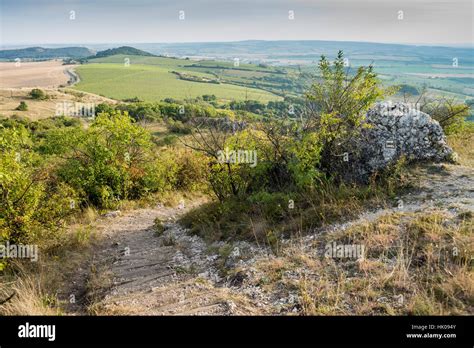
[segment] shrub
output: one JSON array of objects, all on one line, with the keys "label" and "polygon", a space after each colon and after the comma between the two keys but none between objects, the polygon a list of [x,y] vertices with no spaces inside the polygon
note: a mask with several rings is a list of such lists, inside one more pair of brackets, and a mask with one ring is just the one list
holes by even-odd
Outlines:
[{"label": "shrub", "polygon": [[0,238],[2,241],[9,241],[15,243],[26,243],[30,241],[31,234],[39,226],[35,226],[34,216],[44,194],[45,190],[44,184],[34,176],[38,174],[31,165],[33,158],[25,152],[23,153],[13,150],[3,151],[0,158]]},{"label": "shrub", "polygon": [[208,102],[212,101],[216,101],[217,99],[215,95],[211,95],[205,94],[207,95],[203,95],[202,97],[204,101],[208,101]]},{"label": "shrub", "polygon": [[466,120],[470,115],[470,106],[466,104],[457,102],[453,99],[441,99],[437,100],[431,100],[423,105],[422,104],[421,110],[427,113],[434,119],[438,121],[443,128],[444,132],[448,135],[459,133],[463,132],[464,128],[468,125],[469,121]]},{"label": "shrub", "polygon": [[[138,121],[155,121],[161,119],[161,112],[158,104],[154,103],[142,102],[137,102],[130,104],[122,104],[117,106],[116,109],[121,111],[126,112],[134,119]],[[111,112],[107,111],[109,113]]]},{"label": "shrub", "polygon": [[[224,129],[216,125],[208,125],[205,132],[197,126],[193,130],[197,144],[189,145],[212,158],[210,169],[209,182],[216,196],[222,201],[231,196],[248,196],[263,189],[271,191],[314,189],[323,178],[342,177],[338,163],[342,161],[340,154],[347,151],[350,140],[358,135],[364,126],[364,120],[367,110],[380,98],[390,91],[382,89],[371,67],[360,67],[354,75],[345,70],[344,55],[340,51],[332,65],[323,55],[319,63],[320,78],[314,82],[306,95],[307,109],[300,116],[303,122],[297,122],[294,116],[279,119],[271,118],[253,122],[251,127],[235,134],[233,130]],[[256,150],[259,157],[258,163],[254,168],[238,163],[223,163],[217,156],[218,150],[222,151],[227,148],[237,151],[241,149]],[[253,108],[258,109],[264,106],[257,102],[231,102],[230,107],[237,109]]]},{"label": "shrub", "polygon": [[420,91],[414,86],[409,85],[405,84],[402,84],[398,86],[398,90],[397,93],[398,95],[407,96],[416,96],[420,95]]},{"label": "shrub", "polygon": [[127,98],[123,99],[124,102],[137,103],[138,103],[143,101],[137,97],[132,97],[134,98]]},{"label": "shrub", "polygon": [[[23,126],[18,126],[7,129],[1,129],[0,136],[0,242],[8,241],[15,243],[39,242],[46,244],[53,242],[65,217],[75,209],[77,205],[71,205],[71,201],[77,201],[77,197],[73,189],[52,179],[44,159],[31,149],[32,141],[30,132]],[[41,238],[45,233],[49,234],[47,239]]]},{"label": "shrub", "polygon": [[141,194],[148,192],[162,192],[171,190],[175,188],[177,180],[176,174],[178,170],[178,165],[176,162],[174,153],[168,149],[161,150],[155,159],[144,166],[144,175],[141,179],[140,184],[142,188]]},{"label": "shrub", "polygon": [[366,113],[375,102],[386,95],[395,91],[394,89],[382,89],[379,81],[373,71],[373,67],[359,67],[356,73],[352,75],[346,70],[344,56],[341,50],[332,65],[323,55],[319,63],[319,69],[322,81],[313,83],[306,96],[309,104],[309,108],[303,129],[307,132],[317,132],[321,147],[321,163],[317,166],[328,175],[338,175],[336,164],[342,160],[340,154],[346,152],[350,140],[357,136],[362,128]]},{"label": "shrub", "polygon": [[28,109],[28,107],[26,103],[27,102],[21,101],[19,105],[15,110],[22,111],[27,111]]},{"label": "shrub", "polygon": [[175,188],[189,190],[193,191],[204,188],[208,172],[208,162],[206,157],[193,151],[182,149],[176,149],[175,159],[177,166]]},{"label": "shrub", "polygon": [[169,131],[176,134],[190,134],[191,132],[191,127],[187,125],[185,125],[180,121],[175,121],[171,119],[170,119],[167,124]]},{"label": "shrub", "polygon": [[220,109],[216,110],[216,117],[225,118],[229,119],[230,120],[235,120],[236,117],[234,112],[230,110],[229,110]]},{"label": "shrub", "polygon": [[114,107],[112,105],[104,103],[99,103],[95,108],[95,115],[98,115],[102,113],[111,113],[114,111]]},{"label": "shrub", "polygon": [[60,178],[78,190],[89,202],[100,207],[109,208],[114,206],[119,199],[136,198],[144,194],[148,189],[144,185],[149,167],[150,151],[152,145],[150,134],[143,128],[133,123],[127,113],[115,112],[111,114],[104,113],[99,115],[87,130],[77,128],[59,129],[49,134],[47,151],[58,154],[67,154],[67,160],[63,162],[59,170]]},{"label": "shrub", "polygon": [[32,99],[39,100],[43,100],[47,99],[47,96],[43,90],[36,88],[34,89],[32,89],[29,94]]},{"label": "shrub", "polygon": [[318,178],[323,176],[321,172],[318,168],[321,160],[321,155],[323,148],[323,143],[320,138],[318,133],[311,133],[304,135],[300,142],[294,146],[293,150],[294,156],[289,166],[294,181],[297,186],[304,189],[306,187],[314,187]]},{"label": "shrub", "polygon": [[289,201],[292,197],[291,195],[283,192],[272,193],[261,191],[250,196],[248,200],[253,208],[254,212],[256,212],[267,220],[274,223],[281,221],[284,217],[288,216],[288,209]]}]

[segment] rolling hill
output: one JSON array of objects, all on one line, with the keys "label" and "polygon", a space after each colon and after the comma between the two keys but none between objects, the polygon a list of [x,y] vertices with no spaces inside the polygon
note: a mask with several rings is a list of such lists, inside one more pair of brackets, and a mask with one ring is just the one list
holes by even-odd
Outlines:
[{"label": "rolling hill", "polygon": [[117,55],[122,55],[143,56],[152,56],[150,57],[156,56],[148,52],[128,46],[122,46],[120,47],[97,52],[97,54],[90,58],[100,58],[112,56]]},{"label": "rolling hill", "polygon": [[93,55],[93,51],[85,47],[74,47],[54,48],[32,47],[27,48],[8,50],[0,50],[0,59],[6,60],[23,59],[44,59],[67,58],[84,58]]}]

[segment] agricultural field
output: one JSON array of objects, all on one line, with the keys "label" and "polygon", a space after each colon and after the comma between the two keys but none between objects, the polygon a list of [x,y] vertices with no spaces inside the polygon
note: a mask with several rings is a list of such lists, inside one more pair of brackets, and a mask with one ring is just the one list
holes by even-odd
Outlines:
[{"label": "agricultural field", "polygon": [[[20,65],[15,62],[0,62],[0,116],[10,117],[14,115],[27,118],[31,120],[37,120],[55,116],[57,110],[65,105],[71,105],[71,103],[79,103],[93,105],[106,102],[112,104],[116,101],[93,94],[83,92],[79,92],[66,87],[76,80],[77,78],[73,71],[74,65],[63,65],[62,60],[48,60],[50,61],[30,62],[20,62]],[[39,88],[44,91],[46,97],[41,99],[35,99],[30,96],[30,93],[33,88]],[[27,103],[27,110],[17,110],[21,102]]]},{"label": "agricultural field", "polygon": [[[131,55],[119,54],[97,58],[88,59],[85,63],[75,68],[81,79],[75,89],[119,100],[135,98],[146,101],[158,101],[168,98],[180,99],[193,98],[206,94],[215,95],[220,101],[241,100],[256,100],[263,103],[288,97],[301,96],[307,88],[311,75],[315,74],[320,51],[332,59],[333,53],[330,47],[322,47],[312,53],[310,46],[305,54],[297,52],[287,56],[277,55],[271,50],[261,54],[257,51],[238,54],[224,57],[220,56],[218,47],[214,59],[210,56],[183,56],[181,51],[171,52],[183,58],[159,56]],[[348,68],[355,72],[359,66],[373,65],[384,85],[406,85],[414,87],[419,91],[426,89],[428,95],[435,97],[442,96],[464,101],[474,98],[474,63],[470,54],[473,50],[463,49],[427,47],[386,47],[382,45],[366,45],[362,47],[348,46]],[[457,58],[455,65],[452,56]]]},{"label": "agricultural field", "polygon": [[[137,47],[155,54],[167,53],[176,57],[205,58],[225,61],[230,66],[237,57],[241,64],[252,63],[256,70],[261,70],[260,65],[269,66],[270,69],[280,69],[286,71],[287,75],[277,74],[269,74],[254,79],[258,86],[272,82],[275,86],[268,86],[264,88],[280,94],[283,88],[286,93],[301,94],[304,84],[299,73],[315,73],[317,64],[322,54],[333,60],[339,50],[343,50],[348,62],[350,69],[356,70],[360,66],[373,65],[383,82],[390,85],[407,84],[419,89],[426,87],[431,95],[440,95],[454,98],[461,101],[474,97],[474,52],[472,47],[450,47],[414,45],[386,44],[363,42],[325,41],[249,41],[217,43],[137,44]],[[215,63],[201,61],[197,66]],[[226,74],[230,75],[235,70],[226,70]],[[287,82],[281,78],[288,78]]]},{"label": "agricultural field", "polygon": [[[74,87],[78,90],[89,92],[120,100],[137,97],[145,101],[158,101],[168,98],[182,99],[193,98],[207,94],[214,95],[221,100],[241,100],[250,99],[265,102],[282,99],[281,97],[268,91],[243,84],[239,85],[231,79],[221,78],[219,71],[230,69],[226,66],[216,68],[205,66],[193,66],[193,61],[160,57],[128,56],[118,55],[103,58],[93,59],[88,63],[78,67],[76,71],[80,77],[80,82]],[[262,73],[246,67],[241,67],[243,74]],[[272,69],[267,69],[269,75],[273,73]]]},{"label": "agricultural field", "polygon": [[[372,64],[375,71],[384,84],[389,85],[401,85],[403,84],[415,87],[419,90],[426,88],[428,93],[432,96],[437,96],[452,97],[461,102],[474,97],[474,65],[471,63],[455,67],[447,64],[443,65],[421,62],[415,57],[406,57],[400,60],[388,60],[388,57],[381,57],[380,60],[374,59],[360,59],[350,60],[350,69],[355,70],[360,66],[366,66]],[[301,70],[310,73],[315,68],[309,65],[305,65]]]},{"label": "agricultural field", "polygon": [[[63,108],[72,105],[96,105],[102,103],[107,103],[112,104],[117,103],[113,100],[89,93],[75,91],[69,88],[46,88],[42,89],[48,97],[44,100],[33,100],[29,94],[32,88],[19,88],[15,89],[11,88],[9,89],[0,89],[0,118],[4,116],[8,117],[15,116],[20,116],[35,121],[40,119],[44,119],[52,117],[56,115],[58,108]],[[26,102],[28,109],[24,111],[17,110],[18,105],[22,102]]]},{"label": "agricultural field", "polygon": [[66,71],[72,66],[63,65],[61,60],[49,60],[51,61],[37,62],[0,62],[0,88],[11,88],[32,87],[49,88],[67,84],[71,77]]},{"label": "agricultural field", "polygon": [[[425,89],[428,94],[433,97],[444,97],[453,98],[459,101],[465,101],[474,97],[474,62],[469,61],[458,66],[454,66],[447,64],[439,64],[421,61],[415,57],[400,57],[400,61],[392,57],[391,61],[388,57],[380,57],[380,61],[375,57],[371,59],[356,59],[348,61],[348,69],[355,72],[358,67],[372,65],[380,80],[386,85],[406,85],[414,87],[420,91]],[[315,64],[308,64],[307,61],[305,65],[291,66],[285,67],[289,71],[297,71],[309,74],[314,73],[315,68]]]},{"label": "agricultural field", "polygon": [[[220,103],[232,101],[253,100],[266,104],[270,101],[281,100],[285,97],[297,97],[303,95],[317,70],[316,65],[318,58],[317,54],[293,55],[287,61],[287,65],[268,63],[265,59],[251,60],[242,55],[238,58],[199,59],[186,57],[176,58],[161,56],[137,55],[124,54],[85,59],[81,65],[63,65],[61,59],[41,62],[22,62],[19,68],[12,62],[0,63],[1,86],[0,113],[9,116],[18,114],[17,107],[22,100],[28,99],[27,94],[32,88],[39,87],[48,90],[48,94],[55,98],[69,100],[71,96],[57,91],[58,87],[76,82],[70,90],[105,99],[110,98],[118,101],[137,98],[144,101],[160,101],[167,98],[171,98],[179,100],[190,99],[204,95],[215,95]],[[353,52],[348,56],[349,70],[355,72],[359,66],[366,66],[372,64],[380,80],[386,85],[407,85],[415,92],[426,89],[426,95],[434,98],[445,97],[468,102],[474,98],[474,66],[464,50],[458,52],[445,48],[438,58],[428,49],[417,48],[414,52],[400,52],[397,56],[392,52],[378,51],[371,45],[362,52]],[[57,101],[50,99],[45,101],[30,100],[28,112],[21,112],[34,119],[51,116]],[[450,63],[450,54],[459,56],[457,67]],[[389,97],[399,101],[405,97],[401,94]],[[273,56],[281,63],[286,60],[279,56]]]}]

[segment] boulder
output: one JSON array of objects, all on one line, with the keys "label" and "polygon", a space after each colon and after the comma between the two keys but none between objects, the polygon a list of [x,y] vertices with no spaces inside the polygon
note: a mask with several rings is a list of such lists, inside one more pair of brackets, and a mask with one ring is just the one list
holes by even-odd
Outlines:
[{"label": "boulder", "polygon": [[405,103],[382,102],[377,104],[368,113],[366,119],[367,128],[363,130],[360,136],[352,142],[348,148],[348,154],[345,158],[346,163],[343,172],[346,180],[367,182],[371,175],[382,170],[395,163],[403,156],[410,162],[429,161],[435,162],[452,161],[454,152],[447,144],[443,130],[439,123],[428,115],[416,109]]}]

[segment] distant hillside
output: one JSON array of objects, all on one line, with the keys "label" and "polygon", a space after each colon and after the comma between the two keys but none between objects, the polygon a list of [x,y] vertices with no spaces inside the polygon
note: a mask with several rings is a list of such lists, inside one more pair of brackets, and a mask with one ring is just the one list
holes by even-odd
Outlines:
[{"label": "distant hillside", "polygon": [[115,48],[97,52],[97,54],[93,57],[89,57],[92,58],[101,58],[116,55],[124,55],[145,56],[156,56],[152,54],[151,53],[128,46],[123,46],[121,47]]},{"label": "distant hillside", "polygon": [[65,58],[82,58],[87,57],[92,55],[94,52],[89,49],[84,47],[75,47],[53,48],[29,47],[29,48],[9,50],[0,50],[0,59],[5,59],[12,60],[17,58],[24,59],[42,59]]},{"label": "distant hillside", "polygon": [[388,58],[392,61],[402,58],[412,57],[426,63],[452,64],[452,57],[457,57],[459,61],[463,61],[465,65],[474,63],[473,48],[467,47],[418,46],[412,45],[342,41],[296,40],[266,41],[260,40],[249,40],[247,41],[225,42],[166,43],[136,43],[135,47],[157,54],[161,53],[179,57],[191,56],[222,58],[231,58],[238,57],[256,61],[263,58],[272,61],[281,61],[296,60],[301,65],[301,60],[318,61],[322,54],[332,58],[336,55],[339,50],[343,50],[346,56],[352,60],[365,58],[369,61],[378,60],[382,57]]}]

